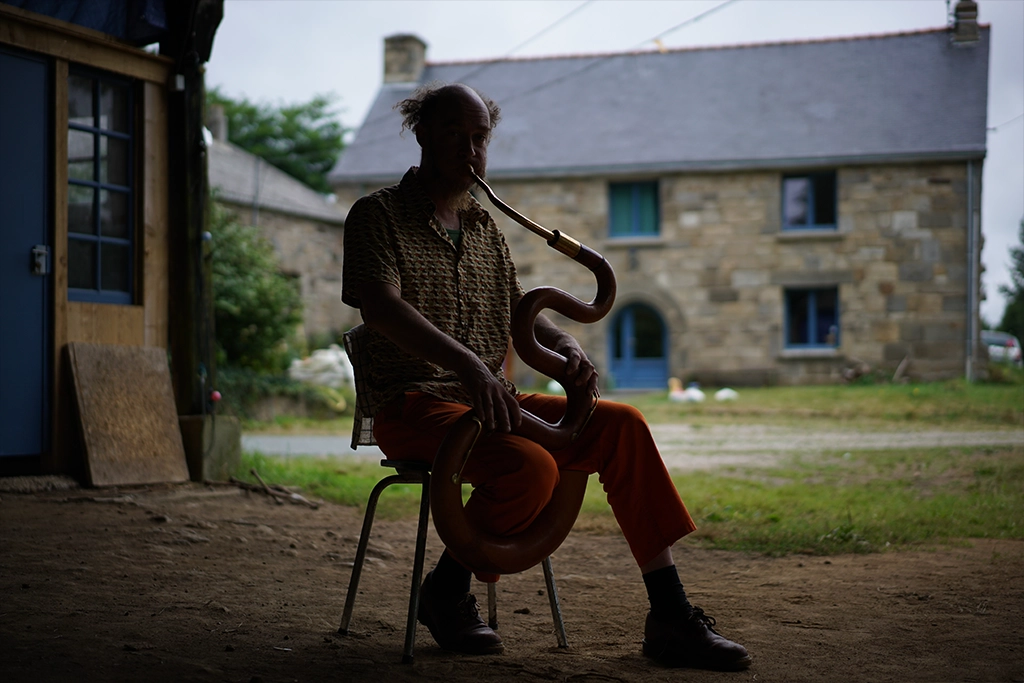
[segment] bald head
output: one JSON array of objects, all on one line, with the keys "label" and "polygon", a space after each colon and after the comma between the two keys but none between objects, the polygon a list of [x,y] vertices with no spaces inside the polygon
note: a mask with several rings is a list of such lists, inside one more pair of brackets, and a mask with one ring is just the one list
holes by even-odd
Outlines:
[{"label": "bald head", "polygon": [[398,103],[396,107],[403,116],[403,128],[417,133],[420,126],[431,121],[440,111],[453,107],[459,108],[481,106],[487,112],[489,119],[489,129],[493,130],[500,119],[500,107],[489,98],[470,87],[463,84],[447,84],[435,82],[420,87],[408,98]]}]

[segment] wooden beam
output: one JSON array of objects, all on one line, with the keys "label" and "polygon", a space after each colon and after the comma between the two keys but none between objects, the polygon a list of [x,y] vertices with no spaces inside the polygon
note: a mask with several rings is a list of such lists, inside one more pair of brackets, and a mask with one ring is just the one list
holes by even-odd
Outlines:
[{"label": "wooden beam", "polygon": [[168,94],[168,124],[170,239],[169,289],[175,294],[169,298],[171,369],[178,415],[198,415],[204,412],[203,386],[200,377],[205,371],[208,389],[214,380],[213,313],[209,261],[202,258],[202,234],[206,229],[208,186],[205,143],[202,134],[202,116],[205,96],[202,64],[186,59],[181,69],[185,82],[185,90]]},{"label": "wooden beam", "polygon": [[53,272],[53,320],[51,428],[50,450],[40,459],[43,471],[54,473],[71,473],[71,441],[66,437],[73,430],[70,392],[64,390],[70,383],[64,364],[64,348],[67,343],[67,227],[68,103],[67,96],[68,62],[57,58],[54,62],[54,77],[52,87],[53,113],[53,171],[54,183],[52,195],[53,237],[51,265]]},{"label": "wooden beam", "polygon": [[155,84],[145,83],[143,87],[143,134],[140,141],[143,148],[142,175],[140,185],[143,203],[142,212],[142,229],[137,232],[141,239],[140,260],[143,272],[142,298],[145,308],[145,320],[144,345],[168,348],[169,284],[168,157],[167,96],[165,90]]},{"label": "wooden beam", "polygon": [[0,42],[67,61],[87,65],[163,85],[167,84],[173,71],[173,61],[166,57],[149,53],[121,42],[103,33],[0,3]]}]

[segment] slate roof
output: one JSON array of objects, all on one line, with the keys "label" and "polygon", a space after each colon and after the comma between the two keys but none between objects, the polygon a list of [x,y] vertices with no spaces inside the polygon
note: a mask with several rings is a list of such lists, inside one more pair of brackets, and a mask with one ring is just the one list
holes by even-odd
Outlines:
[{"label": "slate roof", "polygon": [[215,190],[218,198],[228,203],[246,206],[256,205],[261,209],[266,209],[294,216],[308,218],[328,223],[342,225],[345,216],[339,207],[328,202],[321,194],[258,157],[231,143],[213,139],[208,146],[208,169],[210,184]]},{"label": "slate roof", "polygon": [[[985,153],[990,29],[982,26],[980,42],[971,47],[952,47],[948,29],[848,38],[653,52],[427,64],[421,81],[464,82],[487,94],[502,106],[502,116],[489,149],[489,177],[508,178],[657,173],[666,171],[804,167],[901,160],[982,158]],[[400,117],[392,105],[408,96],[418,84],[384,84],[352,144],[347,147],[329,177],[333,183],[391,182],[419,159],[419,149],[411,132],[399,137]]]}]

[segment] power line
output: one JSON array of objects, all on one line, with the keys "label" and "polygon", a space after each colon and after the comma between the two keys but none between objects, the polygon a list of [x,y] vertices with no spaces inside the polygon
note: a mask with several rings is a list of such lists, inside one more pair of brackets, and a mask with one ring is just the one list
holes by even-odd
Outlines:
[{"label": "power line", "polygon": [[[528,95],[533,94],[570,78],[577,76],[602,64],[609,59],[621,56],[621,53],[599,56],[593,61],[577,70],[550,80],[529,89],[504,98],[503,103]],[[642,41],[633,48],[635,50],[651,42],[655,42],[675,31],[688,25],[692,24],[709,15],[739,0],[725,0],[725,1],[658,34],[652,38]]]},{"label": "power line", "polygon": [[679,29],[696,22],[724,8],[738,0],[727,0],[691,18],[684,21],[677,25],[672,27],[650,39],[638,44],[637,48],[649,42],[656,42]]},{"label": "power line", "polygon": [[1024,118],[1024,113],[1022,113],[1002,123],[995,126],[988,127],[986,130],[991,132],[995,132],[999,129],[1019,119]]},{"label": "power line", "polygon": [[586,7],[594,2],[594,0],[586,0],[565,15],[518,45],[511,49],[505,56],[509,56],[524,47],[560,24]]},{"label": "power line", "polygon": [[[461,76],[460,80],[465,81],[494,65],[496,62],[509,57],[516,52],[556,27],[595,1],[596,0],[586,0],[567,13],[514,47],[500,57],[486,61],[481,64],[475,69]],[[379,116],[375,119],[367,121],[362,124],[364,127],[382,120],[390,118],[390,113]]]},{"label": "power line", "polygon": [[[610,59],[619,57],[626,53],[609,53],[597,56],[583,67],[539,84],[531,88],[502,98],[502,104],[538,92],[556,84],[575,77],[600,65]],[[692,24],[738,1],[739,0],[725,0],[719,4],[692,17],[660,33],[653,37],[640,42],[630,50],[635,50],[649,43],[658,41],[662,38],[684,27]],[[551,25],[513,49],[513,51],[537,37],[589,4],[593,0],[587,0]],[[468,76],[473,75],[494,64],[496,60],[486,62],[476,69],[459,77],[464,81]],[[390,114],[385,114],[365,122],[361,128],[390,118]],[[372,144],[393,137],[389,134],[361,142],[361,144]]]}]

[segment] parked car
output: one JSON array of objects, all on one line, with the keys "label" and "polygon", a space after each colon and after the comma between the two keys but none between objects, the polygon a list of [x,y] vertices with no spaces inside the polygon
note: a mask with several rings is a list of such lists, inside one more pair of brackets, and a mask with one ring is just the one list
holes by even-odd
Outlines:
[{"label": "parked car", "polygon": [[996,331],[984,330],[980,333],[982,342],[987,348],[990,362],[1010,363],[1020,368],[1024,362],[1020,340],[1012,334]]}]

